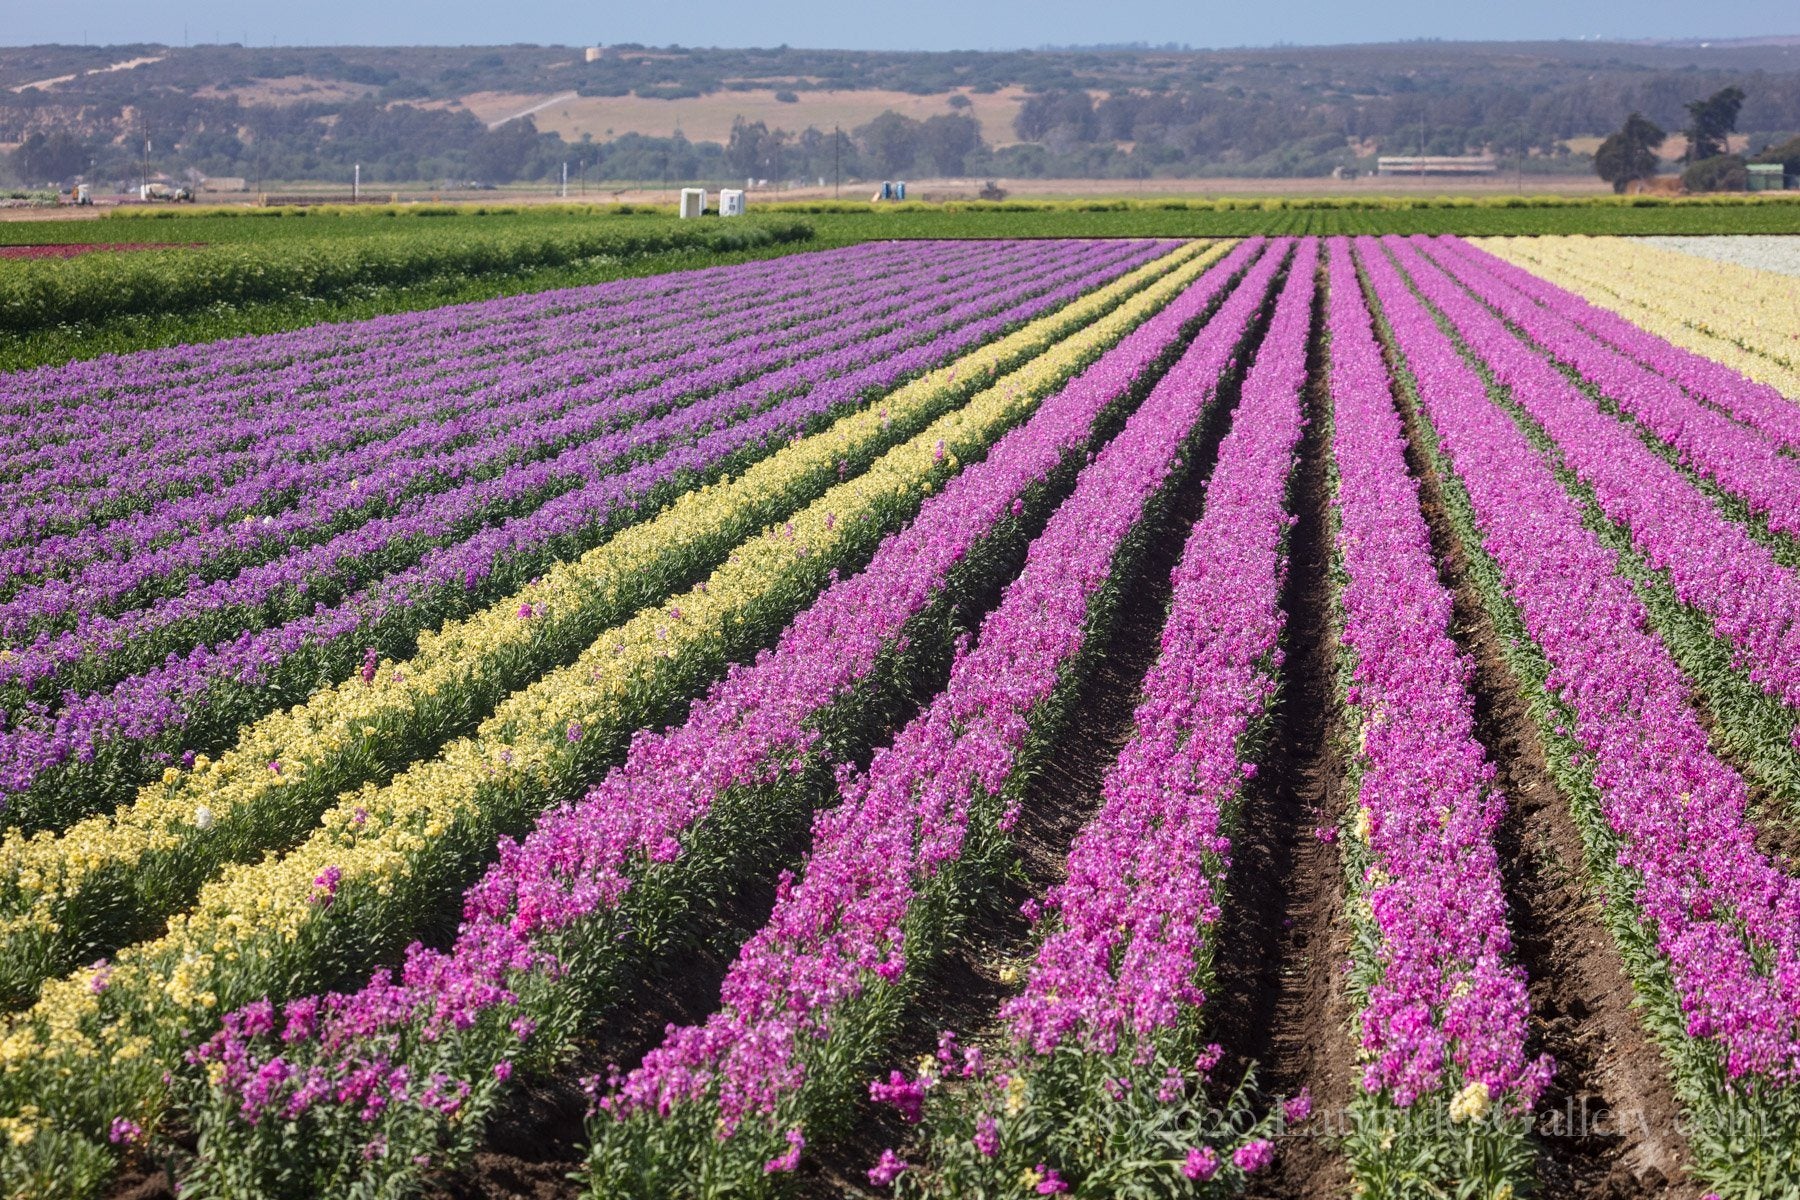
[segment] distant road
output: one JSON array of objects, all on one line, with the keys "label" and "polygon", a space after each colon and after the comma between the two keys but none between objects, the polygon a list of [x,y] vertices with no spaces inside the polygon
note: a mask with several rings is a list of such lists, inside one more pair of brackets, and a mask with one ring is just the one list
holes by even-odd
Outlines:
[{"label": "distant road", "polygon": [[568,91],[551,97],[525,109],[487,123],[487,129],[493,130],[511,121],[527,117],[551,106],[577,97],[579,93],[575,91]]},{"label": "distant road", "polygon": [[163,55],[136,58],[112,64],[105,67],[91,69],[83,73],[74,73],[13,86],[9,90],[16,95],[30,88],[47,88],[57,84],[74,80],[84,74],[88,76],[129,69],[162,61]]}]

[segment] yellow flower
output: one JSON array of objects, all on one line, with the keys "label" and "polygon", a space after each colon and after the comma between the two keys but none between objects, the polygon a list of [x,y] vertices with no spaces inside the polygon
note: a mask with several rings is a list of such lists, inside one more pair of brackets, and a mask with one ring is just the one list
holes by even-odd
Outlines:
[{"label": "yellow flower", "polygon": [[1452,1122],[1479,1121],[1485,1117],[1491,1106],[1491,1094],[1488,1085],[1481,1081],[1474,1081],[1463,1088],[1452,1100],[1449,1111]]},{"label": "yellow flower", "polygon": [[1368,843],[1372,834],[1372,814],[1370,809],[1365,806],[1359,806],[1354,825],[1355,836],[1364,843]]}]

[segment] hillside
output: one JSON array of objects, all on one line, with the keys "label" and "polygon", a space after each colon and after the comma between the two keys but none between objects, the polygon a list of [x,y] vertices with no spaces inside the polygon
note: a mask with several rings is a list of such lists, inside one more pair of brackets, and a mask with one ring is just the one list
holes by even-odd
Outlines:
[{"label": "hillside", "polygon": [[1224,50],[1081,48],[1018,52],[903,53],[820,50],[604,46],[591,62],[584,47],[446,47],[42,46],[0,49],[0,148],[6,149],[19,182],[74,177],[133,179],[144,173],[339,180],[361,162],[364,180],[545,179],[569,159],[586,177],[619,179],[926,175],[1036,177],[1322,176],[1381,154],[1493,152],[1534,172],[1585,172],[1587,151],[1634,109],[1679,130],[1686,102],[1732,84],[1748,93],[1738,126],[1753,149],[1800,129],[1800,38],[1710,44],[1413,42],[1405,44]]}]

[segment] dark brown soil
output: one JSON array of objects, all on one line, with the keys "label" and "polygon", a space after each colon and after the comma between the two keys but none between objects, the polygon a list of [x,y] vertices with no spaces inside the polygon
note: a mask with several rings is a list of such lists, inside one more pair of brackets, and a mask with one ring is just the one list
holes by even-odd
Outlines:
[{"label": "dark brown soil", "polygon": [[1497,782],[1507,798],[1507,817],[1497,837],[1517,956],[1529,979],[1533,1049],[1556,1059],[1556,1076],[1538,1105],[1539,1178],[1542,1195],[1573,1200],[1623,1200],[1696,1197],[1700,1191],[1685,1180],[1686,1147],[1677,1130],[1679,1112],[1663,1060],[1632,1009],[1633,990],[1614,943],[1601,922],[1599,897],[1585,870],[1583,845],[1564,798],[1550,776],[1537,728],[1524,703],[1522,685],[1503,657],[1501,642],[1468,571],[1468,556],[1445,514],[1439,481],[1419,447],[1427,433],[1403,402],[1409,437],[1409,465],[1421,484],[1421,498],[1444,582],[1454,595],[1454,635],[1474,662],[1477,734],[1498,770]]},{"label": "dark brown soil", "polygon": [[1316,837],[1316,828],[1335,824],[1345,800],[1344,757],[1335,739],[1334,680],[1337,645],[1329,594],[1329,502],[1324,431],[1317,420],[1322,400],[1315,362],[1314,385],[1308,389],[1314,420],[1303,440],[1294,496],[1296,523],[1290,541],[1286,678],[1275,710],[1269,759],[1245,798],[1240,828],[1234,837],[1229,896],[1217,934],[1216,980],[1207,1002],[1212,1034],[1228,1052],[1217,1078],[1233,1083],[1254,1064],[1260,1090],[1268,1096],[1293,1096],[1309,1088],[1319,1120],[1296,1128],[1279,1141],[1274,1166],[1248,1193],[1253,1197],[1342,1197],[1349,1192],[1348,1174],[1327,1130],[1352,1097],[1350,1013],[1340,971],[1349,954],[1349,929],[1341,917],[1344,899],[1343,870],[1335,848]]}]

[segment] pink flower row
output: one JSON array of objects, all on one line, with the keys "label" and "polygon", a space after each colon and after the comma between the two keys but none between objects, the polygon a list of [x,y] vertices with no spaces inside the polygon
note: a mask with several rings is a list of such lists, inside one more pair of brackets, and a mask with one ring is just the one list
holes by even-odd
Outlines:
[{"label": "pink flower row", "polygon": [[[1582,749],[1577,766],[1591,777],[1601,813],[1619,846],[1619,863],[1638,880],[1633,899],[1664,958],[1689,1037],[1712,1045],[1731,1081],[1755,1075],[1785,1083],[1800,1065],[1800,886],[1759,851],[1745,815],[1745,781],[1713,755],[1680,671],[1649,626],[1645,607],[1616,569],[1616,559],[1583,524],[1579,508],[1511,420],[1491,402],[1481,379],[1418,300],[1376,242],[1359,238],[1359,249],[1445,453],[1466,490],[1485,551],[1499,567],[1506,593],[1549,665],[1546,687],[1573,718],[1572,736]],[[1475,340],[1472,351],[1485,358],[1492,347]]]},{"label": "pink flower row", "polygon": [[1504,815],[1504,798],[1493,785],[1495,770],[1475,736],[1471,665],[1451,636],[1452,600],[1439,578],[1417,490],[1404,458],[1405,436],[1346,241],[1334,238],[1330,251],[1330,374],[1337,467],[1337,550],[1347,580],[1341,592],[1344,645],[1352,657],[1347,700],[1360,719],[1360,806],[1367,811],[1368,862],[1364,882],[1378,938],[1376,975],[1360,1017],[1363,1049],[1370,1054],[1362,1085],[1406,1108],[1422,1097],[1478,1081],[1523,1109],[1533,1103],[1551,1072],[1551,1062],[1526,1055],[1529,1006],[1525,974],[1513,961],[1507,909],[1494,834]]},{"label": "pink flower row", "polygon": [[1475,257],[1456,244],[1438,244],[1433,255],[1456,282],[1405,249],[1397,248],[1420,288],[1468,340],[1480,340],[1490,371],[1556,443],[1565,463],[1591,489],[1604,514],[1627,530],[1635,547],[1653,567],[1667,571],[1677,597],[1709,617],[1716,632],[1736,649],[1751,677],[1790,709],[1800,713],[1800,580],[1740,524],[1724,516],[1690,481],[1594,404],[1543,357],[1509,335],[1500,321],[1456,285],[1460,283],[1482,301],[1511,301],[1519,293],[1485,269],[1496,259]]},{"label": "pink flower row", "polygon": [[1018,816],[1013,770],[1041,712],[1087,646],[1093,603],[1112,579],[1125,542],[1184,461],[1198,425],[1289,248],[1284,244],[1260,260],[1119,434],[1083,473],[1074,491],[1030,548],[1024,570],[982,624],[976,648],[958,659],[944,692],[843,788],[843,803],[819,816],[801,883],[784,880],[769,924],[746,944],[722,988],[722,1009],[702,1025],[676,1029],[601,1103],[617,1118],[669,1115],[690,1104],[715,1117],[723,1138],[730,1138],[746,1121],[790,1124],[816,1100],[854,1088],[865,1065],[832,1046],[854,1047],[867,1036],[856,1016],[909,978],[908,946],[922,950],[917,915],[945,903],[970,840],[1004,836]]},{"label": "pink flower row", "polygon": [[1209,929],[1219,917],[1218,881],[1229,868],[1230,847],[1221,820],[1257,767],[1243,756],[1241,741],[1274,697],[1286,619],[1280,596],[1286,574],[1287,486],[1305,419],[1301,408],[1319,243],[1308,240],[1297,253],[1209,481],[1205,513],[1189,535],[1176,571],[1159,657],[1146,676],[1130,739],[1104,780],[1101,806],[1070,848],[1067,880],[1047,895],[1037,924],[1050,928],[1021,994],[1002,1009],[1009,1033],[1040,1056],[1071,1040],[1105,1054],[1116,1053],[1122,1038],[1144,1040],[1172,1027],[1206,999],[1195,978]]}]

